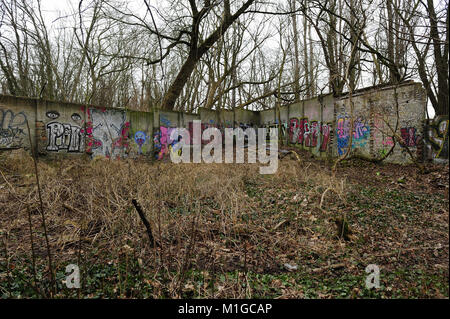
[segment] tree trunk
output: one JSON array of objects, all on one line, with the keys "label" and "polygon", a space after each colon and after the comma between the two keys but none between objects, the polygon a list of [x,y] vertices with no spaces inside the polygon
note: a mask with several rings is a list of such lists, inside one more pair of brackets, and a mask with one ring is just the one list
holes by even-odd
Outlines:
[{"label": "tree trunk", "polygon": [[191,32],[191,46],[189,55],[187,59],[184,63],[175,79],[164,96],[161,108],[164,109],[173,110],[176,100],[180,95],[186,82],[189,78],[197,63],[200,59],[223,35],[226,31],[237,18],[248,9],[255,0],[247,0],[237,11],[234,15],[230,15],[228,9],[226,7],[223,20],[219,27],[199,46],[197,48],[197,43],[199,36],[198,24],[201,22],[194,16],[192,29]]}]

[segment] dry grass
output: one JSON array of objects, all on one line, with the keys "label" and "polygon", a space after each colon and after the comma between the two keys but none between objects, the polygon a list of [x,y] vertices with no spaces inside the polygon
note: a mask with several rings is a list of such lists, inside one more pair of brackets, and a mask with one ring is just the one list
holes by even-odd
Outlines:
[{"label": "dry grass", "polygon": [[[280,283],[279,275],[287,273],[284,264],[298,264],[301,275],[321,273],[324,269],[344,268],[349,275],[364,269],[360,247],[367,245],[367,251],[376,252],[390,234],[386,232],[379,241],[366,236],[369,229],[376,235],[373,225],[358,221],[354,217],[351,226],[360,238],[351,243],[339,239],[331,217],[359,212],[349,200],[349,195],[354,188],[342,174],[335,178],[324,164],[288,159],[281,161],[277,174],[268,176],[258,174],[258,165],[242,164],[191,164],[153,163],[141,161],[124,161],[66,159],[52,162],[39,161],[39,168],[45,213],[55,269],[63,273],[67,263],[81,264],[84,289],[76,293],[88,296],[176,298],[194,296],[206,298],[236,298],[273,296],[282,297],[304,297],[306,293],[298,277],[289,278],[286,283]],[[30,207],[35,240],[35,253],[39,264],[44,268],[47,254],[42,233],[37,191],[32,163],[29,156],[22,154],[13,160],[6,158],[0,159],[3,177],[0,175],[0,227],[5,248],[2,261],[10,269],[26,268],[27,284],[32,285],[29,264],[31,245],[26,206]],[[151,248],[142,223],[131,202],[135,198],[143,209],[152,227],[154,237],[160,244],[160,248]],[[448,208],[442,225],[429,240],[429,245],[448,242]],[[100,283],[86,279],[104,266],[114,268],[113,274],[104,275]],[[57,297],[73,296],[73,292],[60,287]],[[48,269],[43,268],[40,281],[45,282]],[[448,262],[448,246],[442,258]],[[265,287],[264,276],[272,278]],[[448,266],[446,272],[448,297]],[[447,226],[447,237],[443,234]]]}]

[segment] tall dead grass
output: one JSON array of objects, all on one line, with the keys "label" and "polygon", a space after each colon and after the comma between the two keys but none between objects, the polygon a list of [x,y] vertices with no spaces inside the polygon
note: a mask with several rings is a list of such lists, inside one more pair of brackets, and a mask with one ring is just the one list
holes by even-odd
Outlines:
[{"label": "tall dead grass", "polygon": [[[50,243],[56,269],[63,269],[69,261],[82,260],[88,265],[110,262],[124,255],[140,261],[140,266],[157,274],[163,271],[168,277],[165,294],[171,297],[180,297],[189,280],[188,269],[199,269],[209,274],[234,269],[242,271],[244,281],[246,271],[265,272],[277,271],[284,262],[291,260],[301,246],[317,249],[333,240],[328,221],[329,213],[345,199],[345,181],[333,176],[328,168],[313,164],[301,164],[295,160],[288,159],[281,161],[278,171],[275,175],[259,175],[258,165],[244,164],[189,164],[153,163],[129,160],[125,161],[66,159],[55,161],[40,161],[38,165]],[[12,262],[30,254],[31,245],[27,207],[30,207],[33,231],[40,235],[39,202],[34,177],[32,160],[26,153],[13,158],[3,155],[0,161],[2,176],[0,180],[0,231],[8,237],[8,260]],[[143,209],[151,225],[154,237],[160,244],[159,248],[150,248],[142,223],[132,205],[132,199],[136,199]],[[250,297],[252,289],[235,287],[226,287],[204,292],[206,297]],[[35,253],[38,258],[46,255],[43,237],[38,235],[35,239]],[[312,224],[319,218],[323,221],[323,229],[318,231]],[[286,202],[285,206],[274,205],[281,199]],[[311,247],[311,240],[318,244]]]}]

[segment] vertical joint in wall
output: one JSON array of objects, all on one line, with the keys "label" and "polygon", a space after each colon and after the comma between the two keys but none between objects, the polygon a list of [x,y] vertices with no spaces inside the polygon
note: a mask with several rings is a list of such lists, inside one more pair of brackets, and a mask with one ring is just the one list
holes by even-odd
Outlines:
[{"label": "vertical joint in wall", "polygon": [[369,148],[370,156],[374,158],[376,157],[374,143],[374,136],[375,132],[374,128],[374,113],[373,102],[369,99],[368,104],[369,102],[369,125],[371,129],[370,128],[369,144]]},{"label": "vertical joint in wall", "polygon": [[[335,142],[335,127],[337,127],[336,123],[337,119],[337,107],[336,98],[333,98],[333,120],[332,129],[330,129],[330,139],[329,146],[331,157],[334,157],[335,154],[337,154],[337,145]],[[334,153],[334,149],[336,149],[336,153]]]},{"label": "vertical joint in wall", "polygon": [[46,147],[48,143],[48,138],[46,132],[45,123],[42,121],[35,121],[35,143],[37,155],[42,155],[47,153],[46,148]]}]

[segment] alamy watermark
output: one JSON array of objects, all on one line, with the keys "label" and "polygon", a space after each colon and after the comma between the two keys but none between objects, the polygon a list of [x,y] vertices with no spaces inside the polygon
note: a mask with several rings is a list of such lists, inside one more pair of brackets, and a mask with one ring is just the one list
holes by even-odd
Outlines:
[{"label": "alamy watermark", "polygon": [[63,282],[65,283],[67,288],[71,289],[76,288],[80,288],[80,271],[78,265],[74,264],[70,264],[66,266],[66,274],[69,273],[66,277],[65,281]]},{"label": "alamy watermark", "polygon": [[[78,265],[74,264],[70,264],[66,266],[66,277],[63,283],[65,283],[67,288],[71,289],[76,288],[80,288],[80,271]],[[368,274],[365,280],[365,284],[367,289],[371,289],[373,288],[380,289],[380,270],[378,266],[374,264],[370,264],[365,268],[365,272]]]},{"label": "alamy watermark", "polygon": [[374,264],[371,264],[366,267],[365,272],[369,274],[366,278],[365,282],[366,286],[367,289],[371,289],[374,288],[379,289],[380,287],[380,270],[378,266]]},{"label": "alamy watermark", "polygon": [[[199,163],[203,162],[208,163],[244,163],[245,155],[245,150],[247,150],[247,163],[256,163],[257,159],[262,164],[270,164],[259,168],[260,174],[275,174],[278,168],[278,129],[276,128],[259,128],[256,130],[251,127],[245,129],[245,131],[241,128],[225,128],[223,132],[215,127],[208,128],[202,131],[200,120],[193,120],[192,134],[185,128],[177,128],[171,131],[170,136],[170,140],[175,142],[170,153],[171,161],[175,163],[191,163],[191,147],[193,152],[192,163]],[[210,141],[207,144],[202,146],[202,141]],[[223,157],[223,143],[225,146],[225,152]]]}]

